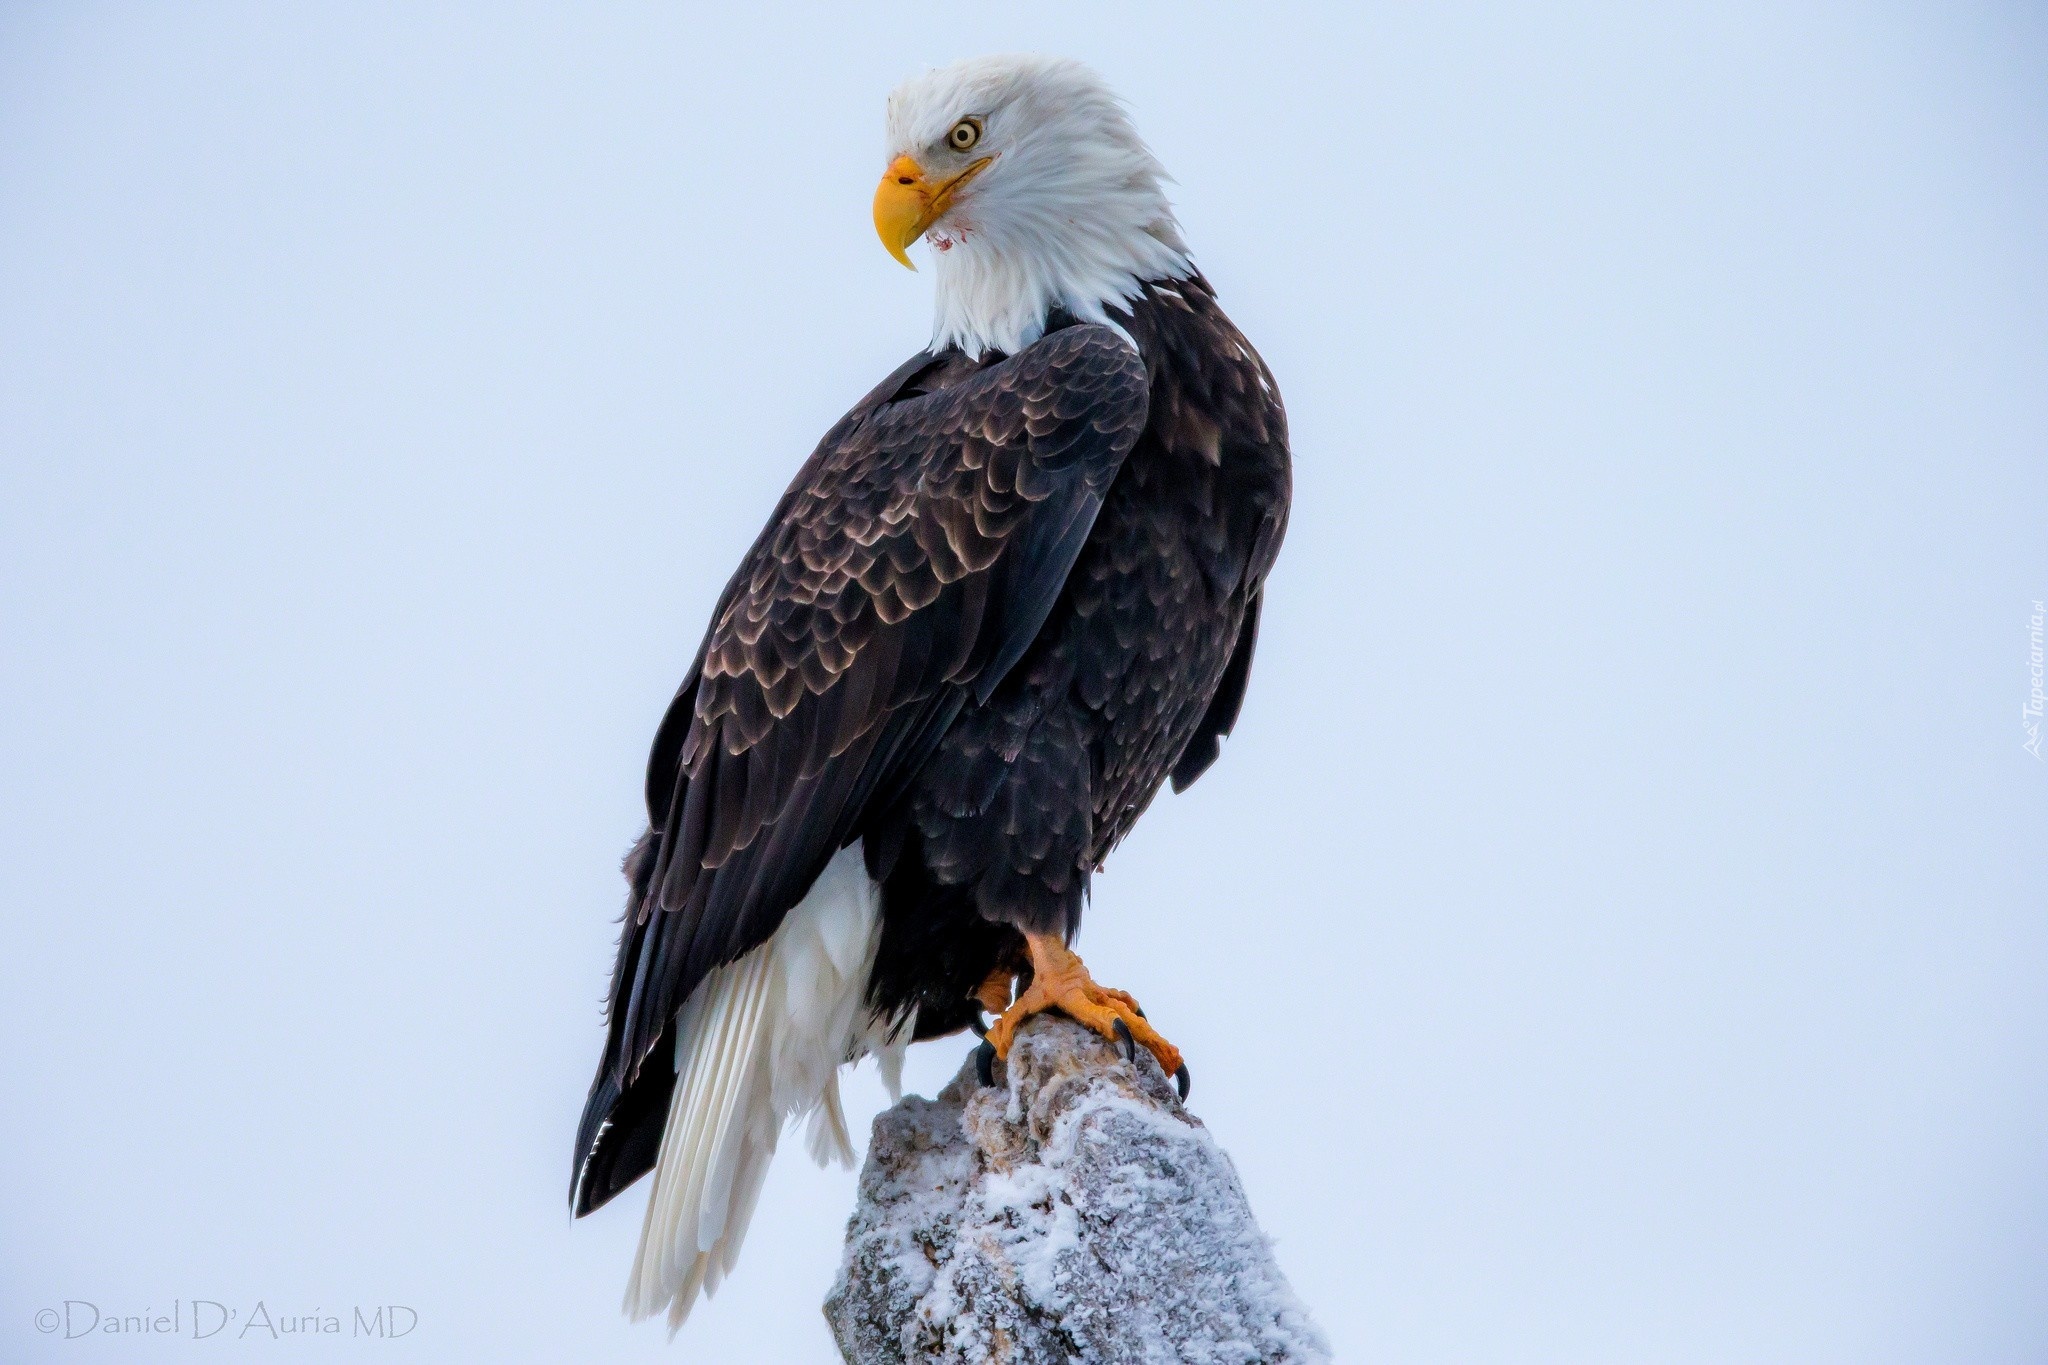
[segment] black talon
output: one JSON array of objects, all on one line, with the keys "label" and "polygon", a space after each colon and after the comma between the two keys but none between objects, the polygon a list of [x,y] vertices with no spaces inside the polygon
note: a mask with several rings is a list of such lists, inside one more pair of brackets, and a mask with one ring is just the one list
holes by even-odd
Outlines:
[{"label": "black talon", "polygon": [[995,1084],[993,1068],[996,1057],[995,1046],[984,1038],[975,1053],[976,1072],[980,1084],[985,1088],[993,1088]]},{"label": "black talon", "polygon": [[1191,1074],[1184,1061],[1174,1073],[1174,1078],[1180,1101],[1185,1102],[1191,1090]]},{"label": "black talon", "polygon": [[1120,1016],[1113,1019],[1113,1026],[1126,1061],[1135,1066],[1136,1054],[1136,1045],[1134,1037],[1128,1025]]},{"label": "black talon", "polygon": [[967,1026],[977,1037],[985,1038],[989,1025],[982,1011],[978,1009],[970,1017],[967,1022]]}]

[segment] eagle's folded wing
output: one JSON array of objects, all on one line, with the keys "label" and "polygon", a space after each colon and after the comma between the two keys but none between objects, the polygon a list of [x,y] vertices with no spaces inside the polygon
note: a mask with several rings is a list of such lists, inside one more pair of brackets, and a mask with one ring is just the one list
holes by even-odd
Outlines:
[{"label": "eagle's folded wing", "polygon": [[1063,586],[1114,476],[1145,426],[1148,388],[1144,363],[1121,333],[1098,325],[1059,330],[1015,355],[934,392],[893,397],[921,366],[909,364],[833,429],[806,463],[722,596],[701,653],[658,732],[647,781],[652,841],[637,852],[608,1008],[608,1043],[580,1126],[572,1200],[579,1215],[601,1204],[651,1166],[673,1076],[665,1061],[640,1073],[682,1004],[709,972],[767,941],[829,859],[922,762],[969,696],[985,698],[1036,637]]}]

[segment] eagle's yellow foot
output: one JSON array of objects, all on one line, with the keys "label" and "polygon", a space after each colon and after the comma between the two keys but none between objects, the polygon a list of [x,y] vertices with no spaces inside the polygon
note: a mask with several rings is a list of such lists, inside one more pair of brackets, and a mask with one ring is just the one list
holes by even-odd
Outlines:
[{"label": "eagle's yellow foot", "polygon": [[[1189,1072],[1179,1051],[1150,1026],[1133,997],[1122,991],[1102,987],[1092,980],[1080,958],[1066,947],[1057,936],[1032,934],[1026,936],[1033,968],[1033,982],[987,1029],[979,1068],[986,1083],[994,1059],[1006,1060],[1019,1026],[1029,1016],[1054,1008],[1122,1047],[1133,1061],[1137,1045],[1151,1052],[1166,1074],[1173,1077],[1184,1100],[1189,1090]],[[994,983],[993,977],[981,990],[987,992]]]},{"label": "eagle's yellow foot", "polygon": [[1010,1007],[1015,974],[1006,968],[998,967],[972,993],[973,997],[985,1011],[992,1015],[1001,1016]]}]

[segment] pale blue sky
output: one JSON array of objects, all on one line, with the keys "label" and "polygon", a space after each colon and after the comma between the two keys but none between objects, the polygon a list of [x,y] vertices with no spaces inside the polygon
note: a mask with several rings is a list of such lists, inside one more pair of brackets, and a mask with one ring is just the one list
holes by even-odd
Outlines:
[{"label": "pale blue sky", "polygon": [[[1098,884],[1081,947],[1191,1055],[1197,1108],[1231,1151],[1288,1272],[1348,1360],[1404,1362],[2023,1362],[2048,1357],[2048,769],[2021,751],[2029,605],[2048,591],[2048,21],[2037,6],[1971,4],[1655,6],[901,5],[886,8],[14,5],[0,12],[0,654],[0,1086],[0,1359],[156,1359],[200,1348],[37,1335],[35,1312],[70,1297],[127,1313],[194,1297],[298,1313],[393,1301],[417,1309],[416,1359],[828,1360],[820,1314],[853,1184],[784,1150],[735,1277],[674,1346],[617,1316],[642,1196],[571,1226],[563,1204],[648,740],[726,575],[816,436],[926,335],[930,283],[891,264],[866,222],[887,89],[925,64],[997,49],[1067,52],[1105,71],[1167,164],[1196,256],[1281,380],[1296,437],[1298,498],[1241,727],[1211,776],[1153,811]],[[937,1086],[966,1051],[953,1040],[914,1055],[912,1085]],[[882,1101],[868,1071],[849,1090],[862,1122]],[[264,1349],[379,1356],[350,1341]]]}]

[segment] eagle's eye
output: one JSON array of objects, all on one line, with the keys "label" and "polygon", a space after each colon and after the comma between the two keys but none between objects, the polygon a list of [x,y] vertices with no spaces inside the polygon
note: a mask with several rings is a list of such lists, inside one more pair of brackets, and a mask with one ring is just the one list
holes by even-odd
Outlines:
[{"label": "eagle's eye", "polygon": [[982,136],[983,126],[980,120],[972,117],[960,119],[947,134],[947,143],[955,151],[965,151],[973,148]]}]

